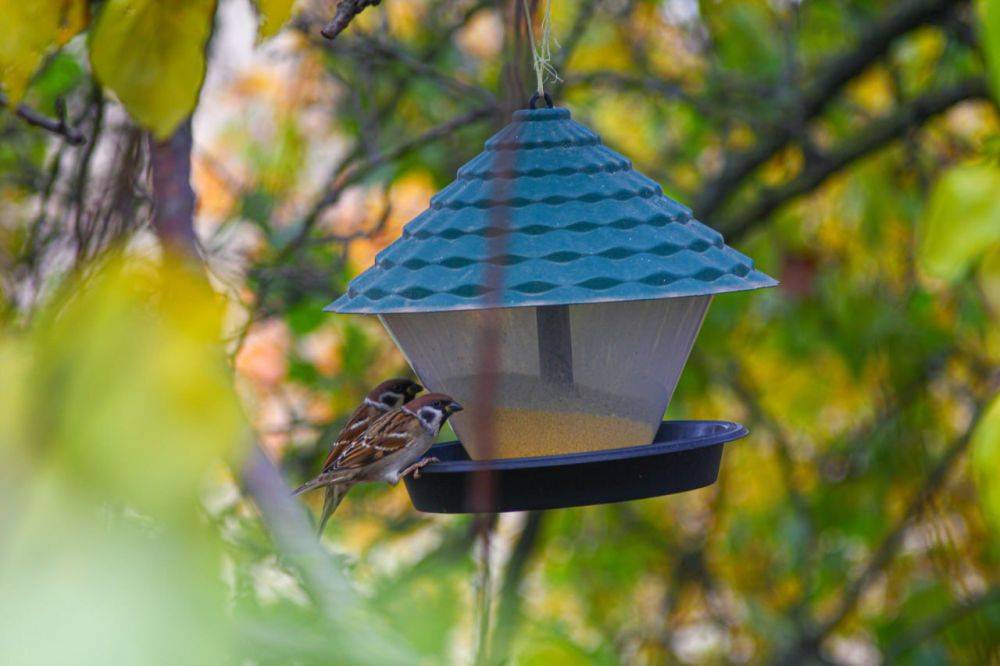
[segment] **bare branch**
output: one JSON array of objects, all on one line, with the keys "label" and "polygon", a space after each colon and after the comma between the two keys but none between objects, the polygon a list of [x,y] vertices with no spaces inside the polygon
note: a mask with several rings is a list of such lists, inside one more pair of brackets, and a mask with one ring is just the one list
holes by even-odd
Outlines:
[{"label": "bare branch", "polygon": [[[964,3],[960,0],[910,0],[871,25],[853,49],[834,56],[813,73],[804,73],[803,77],[813,82],[793,104],[799,108],[791,114],[805,122],[817,116],[844,86],[884,55],[895,39],[920,26],[947,18],[954,7]],[[773,127],[768,135],[760,137],[755,146],[730,158],[719,175],[705,184],[694,202],[693,209],[703,219],[710,218],[738,188],[745,178],[775,155],[789,142],[795,138],[796,124],[789,123]]]},{"label": "bare branch", "polygon": [[972,613],[1000,604],[1000,587],[995,586],[980,594],[962,600],[958,603],[937,615],[917,624],[903,633],[889,646],[884,655],[885,663],[897,663],[901,656],[919,646],[922,642],[944,630],[950,625],[963,619]]},{"label": "bare branch", "polygon": [[414,658],[406,641],[392,632],[373,615],[359,613],[360,599],[314,536],[304,507],[292,497],[290,490],[271,460],[254,444],[242,473],[243,485],[252,497],[280,552],[301,576],[306,590],[334,629],[351,639],[342,641],[341,649],[346,650],[345,659],[350,662],[374,664],[385,663],[413,663]]},{"label": "bare branch", "polygon": [[497,664],[508,663],[511,640],[516,633],[517,624],[520,618],[522,597],[520,588],[527,570],[527,565],[537,550],[545,513],[540,511],[528,512],[525,523],[509,558],[499,594],[496,623],[492,640],[493,652],[490,656],[490,662]]},{"label": "bare branch", "polygon": [[944,484],[957,463],[968,448],[976,419],[966,432],[950,445],[931,470],[909,504],[900,520],[886,536],[859,575],[844,585],[844,593],[827,619],[803,635],[791,652],[778,658],[777,663],[802,663],[818,653],[819,647],[826,637],[841,624],[854,609],[866,589],[893,560],[902,544],[907,531]]},{"label": "bare branch", "polygon": [[[369,35],[359,36],[357,43],[345,43],[343,47],[357,57],[372,56],[391,62],[397,62],[407,68],[414,74],[422,77],[462,97],[472,97],[479,98],[481,102],[495,104],[496,100],[493,94],[483,87],[462,81],[439,70],[422,59],[407,51],[402,45]],[[337,48],[336,46],[327,44],[328,48]]]},{"label": "bare branch", "polygon": [[387,225],[392,211],[392,204],[386,191],[382,210],[374,224],[367,228],[360,228],[350,232],[337,234],[333,233],[309,240],[310,245],[321,245],[331,243],[340,243],[346,245],[356,240],[364,238],[370,239],[380,235]]},{"label": "bare branch", "polygon": [[[84,134],[78,129],[69,125],[67,121],[65,104],[62,99],[58,99],[56,105],[58,118],[51,118],[24,104],[19,104],[14,110],[17,116],[29,124],[63,137],[69,143],[73,145],[83,145],[87,140]],[[4,94],[0,92],[0,106],[9,107],[9,100]]]},{"label": "bare branch", "polygon": [[759,393],[746,384],[744,371],[734,362],[728,375],[729,385],[737,396],[744,404],[754,421],[764,426],[771,434],[779,468],[788,498],[804,534],[804,540],[807,545],[796,554],[796,564],[802,584],[803,592],[797,600],[790,616],[797,626],[804,626],[809,617],[807,605],[808,594],[814,575],[813,571],[806,565],[816,539],[816,527],[807,498],[797,482],[795,474],[795,462],[792,454],[793,446],[779,422],[768,413],[758,398]]},{"label": "bare branch", "polygon": [[296,234],[282,250],[282,258],[286,258],[303,244],[324,209],[336,203],[346,188],[359,182],[365,177],[380,167],[436,140],[447,136],[456,130],[493,115],[497,111],[494,105],[485,105],[440,124],[413,138],[341,172],[339,167],[327,193],[319,199],[304,219]]},{"label": "bare branch", "polygon": [[731,216],[713,220],[702,218],[724,234],[729,242],[735,242],[778,208],[796,197],[811,191],[820,185],[829,177],[856,161],[900,138],[911,128],[918,127],[934,116],[962,101],[987,98],[989,94],[986,82],[980,78],[974,78],[945,89],[933,91],[920,96],[899,107],[893,114],[872,122],[870,126],[827,153],[814,156],[796,178],[781,186],[764,190],[752,204],[743,207]]},{"label": "bare branch", "polygon": [[638,76],[611,70],[597,70],[575,75],[566,75],[564,84],[566,88],[579,85],[590,86],[605,86],[620,90],[626,90],[653,93],[662,98],[682,100],[694,106],[698,101],[684,90],[679,82],[674,81],[655,76]]},{"label": "bare branch", "polygon": [[339,0],[334,16],[321,30],[321,34],[326,38],[332,40],[344,30],[356,16],[369,6],[376,6],[380,4],[381,0]]},{"label": "bare branch", "polygon": [[[577,11],[574,21],[566,36],[562,38],[557,51],[554,55],[552,66],[561,73],[575,51],[593,18],[598,4],[598,0],[582,0],[578,4]],[[560,82],[556,80],[553,84],[553,93],[558,94],[560,87]]]}]

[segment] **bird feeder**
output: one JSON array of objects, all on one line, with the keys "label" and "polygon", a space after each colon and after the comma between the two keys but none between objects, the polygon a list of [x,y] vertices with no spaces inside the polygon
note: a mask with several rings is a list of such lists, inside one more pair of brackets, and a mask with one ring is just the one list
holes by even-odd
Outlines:
[{"label": "bird feeder", "polygon": [[[773,286],[777,282],[754,268],[752,260],[724,244],[722,236],[694,219],[688,209],[664,195],[658,184],[634,170],[629,160],[601,144],[599,136],[572,120],[565,107],[515,111],[512,122],[486,142],[485,150],[458,170],[457,179],[430,199],[430,207],[405,226],[401,237],[377,255],[374,265],[351,282],[346,293],[326,309],[339,313],[377,314],[425,387],[449,394],[467,408],[451,420],[463,446],[431,453],[446,462],[425,468],[425,474],[408,487],[440,490],[449,465],[453,466],[452,482],[477,469],[523,471],[526,464],[570,472],[566,484],[581,485],[572,466],[628,459],[642,467],[681,440],[704,439],[734,438],[747,433],[742,427],[727,423],[660,426],[713,295]],[[494,392],[492,448],[476,429],[477,391],[483,384],[479,341],[486,325],[492,326],[498,344],[489,379]],[[626,473],[616,498],[630,498],[637,491]],[[460,496],[450,504],[439,498],[431,510],[462,510]],[[548,505],[593,503],[564,493]],[[544,502],[515,502],[493,508],[548,508]],[[658,487],[639,491],[642,497],[671,491],[664,478]],[[532,476],[526,487],[546,482]],[[669,471],[669,455],[660,462]]]}]

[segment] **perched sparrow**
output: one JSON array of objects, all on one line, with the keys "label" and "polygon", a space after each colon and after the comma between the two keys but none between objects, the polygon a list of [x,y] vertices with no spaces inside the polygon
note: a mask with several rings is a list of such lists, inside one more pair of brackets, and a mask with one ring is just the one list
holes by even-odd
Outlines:
[{"label": "perched sparrow", "polygon": [[[420,468],[436,460],[432,458],[420,460],[434,442],[442,426],[452,414],[462,410],[462,406],[445,394],[432,393],[414,399],[400,408],[392,410],[377,419],[361,437],[348,444],[317,478],[296,490],[296,494],[321,486],[327,486],[335,499],[330,512],[334,510],[349,489],[356,483],[380,481],[395,484],[403,477],[411,473],[418,477]],[[325,515],[320,531],[329,515]]]},{"label": "perched sparrow", "polygon": [[[383,382],[370,391],[362,403],[351,415],[332,446],[323,464],[320,476],[293,491],[294,496],[325,484],[316,484],[316,480],[326,473],[345,448],[363,436],[365,432],[380,416],[410,401],[423,390],[422,386],[407,379],[396,378]],[[321,533],[328,519],[343,498],[344,490],[328,485],[326,492],[323,511],[319,529]]]}]

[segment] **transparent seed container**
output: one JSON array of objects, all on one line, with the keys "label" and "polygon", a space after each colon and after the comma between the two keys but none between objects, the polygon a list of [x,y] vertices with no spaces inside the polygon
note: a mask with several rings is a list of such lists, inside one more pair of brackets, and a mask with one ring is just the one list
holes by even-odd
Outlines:
[{"label": "transparent seed container", "polygon": [[[450,421],[470,456],[475,460],[553,455],[650,444],[671,399],[712,297],[707,295],[649,300],[498,309],[493,317],[480,310],[385,314],[379,316],[425,387],[451,395],[467,408]],[[487,453],[482,433],[473,431],[478,403],[476,391],[482,384],[479,340],[488,321],[498,323],[499,357],[496,362],[494,418],[495,450]]]}]

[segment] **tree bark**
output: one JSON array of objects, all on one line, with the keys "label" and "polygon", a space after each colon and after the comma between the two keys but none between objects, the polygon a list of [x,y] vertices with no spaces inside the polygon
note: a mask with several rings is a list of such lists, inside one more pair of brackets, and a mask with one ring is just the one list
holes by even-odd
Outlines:
[{"label": "tree bark", "polygon": [[166,141],[157,141],[150,135],[150,148],[153,196],[154,200],[153,227],[165,250],[193,257],[198,257],[198,244],[194,226],[195,194],[191,184],[191,160],[193,141],[191,121],[188,117]]}]

